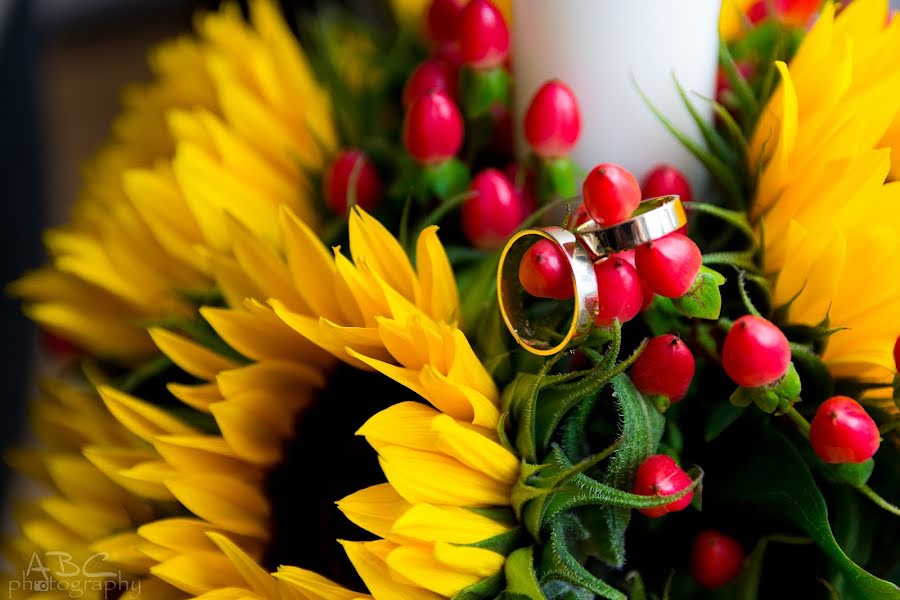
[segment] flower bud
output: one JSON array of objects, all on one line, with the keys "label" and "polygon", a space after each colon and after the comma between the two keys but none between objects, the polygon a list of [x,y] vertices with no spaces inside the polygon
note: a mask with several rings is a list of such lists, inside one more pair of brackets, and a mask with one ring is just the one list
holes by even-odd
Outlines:
[{"label": "flower bud", "polygon": [[[691,478],[686,472],[680,468],[670,456],[660,454],[650,456],[641,463],[636,472],[633,493],[646,496],[664,496],[678,493],[693,484]],[[650,518],[658,518],[668,513],[681,511],[689,506],[693,498],[693,489],[679,499],[658,507],[638,509],[640,513]]]},{"label": "flower bud", "polygon": [[365,210],[370,211],[377,207],[380,201],[382,192],[381,182],[377,171],[364,152],[358,149],[345,149],[338,154],[329,167],[323,179],[324,194],[329,207],[335,214],[344,215],[352,201]]},{"label": "flower bud", "polygon": [[654,241],[637,247],[635,253],[637,268],[642,280],[657,294],[671,298],[681,297],[692,287],[702,264],[702,255],[696,244],[688,237],[676,232]]},{"label": "flower bud", "polygon": [[464,131],[462,116],[454,102],[445,92],[433,90],[416,98],[410,106],[403,124],[403,142],[408,153],[419,163],[430,165],[441,163],[454,156],[462,146]]},{"label": "flower bud", "polygon": [[789,343],[783,332],[768,320],[752,315],[746,315],[735,321],[725,339],[722,351],[722,365],[729,377],[741,387],[754,388],[771,384],[783,377],[791,364],[791,351]]},{"label": "flower bud", "polygon": [[457,92],[457,73],[455,68],[447,62],[439,58],[431,58],[421,63],[412,73],[404,86],[402,100],[404,109],[408,109],[414,100],[423,94],[433,91],[441,91],[454,98]]},{"label": "flower bud", "polygon": [[461,207],[462,228],[466,237],[475,247],[485,249],[500,247],[518,227],[528,214],[526,203],[523,197],[515,191],[511,181],[498,169],[486,169],[478,174],[473,180],[470,187],[474,197],[467,200]]},{"label": "flower bud", "polygon": [[835,396],[828,399],[820,405],[810,425],[809,437],[813,450],[820,459],[827,463],[861,463],[872,457],[880,446],[880,435],[877,425],[861,405],[853,399],[845,396]]},{"label": "flower bud", "polygon": [[525,116],[525,138],[536,155],[542,158],[558,158],[568,155],[574,147],[581,133],[581,115],[577,100],[571,89],[557,78],[544,84],[537,92],[532,99]]},{"label": "flower bud", "polygon": [[500,11],[488,0],[470,0],[463,10],[460,20],[459,33],[460,48],[464,64],[476,69],[483,70],[502,66],[508,57],[510,44],[510,34],[506,23]]}]

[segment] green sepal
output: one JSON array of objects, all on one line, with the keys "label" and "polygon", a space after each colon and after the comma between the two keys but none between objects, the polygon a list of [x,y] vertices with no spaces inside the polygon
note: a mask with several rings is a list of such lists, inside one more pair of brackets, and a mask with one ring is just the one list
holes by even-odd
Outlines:
[{"label": "green sepal", "polygon": [[719,318],[722,304],[721,294],[719,288],[727,280],[721,274],[707,267],[702,266],[689,290],[681,297],[672,299],[673,306],[684,315],[688,317],[714,320]]},{"label": "green sepal", "polygon": [[540,160],[541,178],[545,182],[544,197],[553,197],[570,198],[577,195],[581,171],[572,159],[568,157]]},{"label": "green sepal", "polygon": [[534,564],[534,546],[529,546],[515,551],[507,557],[504,569],[506,581],[506,593],[505,598],[515,598],[519,597],[531,600],[544,600],[544,595],[536,574]]},{"label": "green sepal", "polygon": [[855,487],[859,487],[865,484],[872,475],[874,468],[874,460],[871,458],[861,463],[826,464],[822,463],[822,471],[826,478],[836,482],[845,484]]},{"label": "green sepal", "polygon": [[545,545],[540,568],[541,580],[546,582],[555,580],[567,582],[591,592],[597,596],[611,600],[627,600],[627,596],[619,590],[601,580],[585,568],[577,558],[571,552],[568,543],[572,537],[577,537],[583,529],[574,517],[554,519],[550,527],[550,544]]},{"label": "green sepal", "polygon": [[801,390],[801,381],[793,362],[791,362],[785,375],[777,381],[769,385],[752,388],[739,387],[730,397],[731,404],[738,407],[745,407],[752,403],[756,404],[759,409],[768,414],[782,413],[792,406],[799,398]]},{"label": "green sepal", "polygon": [[506,579],[503,573],[498,573],[477,583],[465,588],[457,593],[451,598],[454,600],[490,600],[496,598],[502,591],[506,582]]},{"label": "green sepal", "polygon": [[502,66],[491,69],[481,70],[466,68],[462,70],[460,85],[462,93],[462,103],[466,118],[471,120],[490,115],[491,111],[496,105],[509,106],[510,102],[511,76]]},{"label": "green sepal", "polygon": [[514,529],[481,541],[469,544],[460,544],[464,546],[489,550],[505,556],[526,545],[527,541],[530,539],[525,531],[520,526]]},{"label": "green sepal", "polygon": [[464,193],[469,185],[470,175],[468,167],[458,159],[454,157],[441,163],[424,167],[422,180],[427,189],[437,198],[445,200]]}]

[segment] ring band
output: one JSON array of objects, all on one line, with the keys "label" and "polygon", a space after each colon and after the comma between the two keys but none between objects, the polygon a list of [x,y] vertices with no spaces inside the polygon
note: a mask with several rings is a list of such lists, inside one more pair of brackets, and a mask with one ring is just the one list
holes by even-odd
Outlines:
[{"label": "ring band", "polygon": [[678,195],[669,195],[643,200],[634,215],[629,219],[605,228],[592,221],[587,222],[576,229],[575,233],[595,257],[599,258],[612,253],[634,248],[644,243],[650,242],[676,231],[687,223],[685,211]]},{"label": "ring band", "polygon": [[[573,232],[559,227],[548,227],[529,229],[518,232],[507,242],[500,259],[497,276],[497,293],[502,316],[510,332],[519,344],[532,353],[544,356],[552,355],[565,349],[571,342],[587,335],[591,330],[598,310],[599,294],[593,266],[596,261],[612,253],[630,249],[665,236],[684,226],[687,221],[684,208],[678,196],[672,195],[649,199],[642,202],[631,219],[605,228],[592,221],[582,225]],[[520,263],[526,251],[539,239],[549,240],[560,249],[569,266],[574,295],[572,310],[564,335],[555,340],[550,334],[556,331],[542,333],[540,326],[529,317],[525,304],[526,293],[521,286],[518,273]]]}]

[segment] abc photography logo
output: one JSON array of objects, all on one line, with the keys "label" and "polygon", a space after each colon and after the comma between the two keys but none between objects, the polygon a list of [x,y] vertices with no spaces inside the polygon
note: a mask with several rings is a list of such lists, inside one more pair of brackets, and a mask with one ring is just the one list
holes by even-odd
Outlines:
[{"label": "abc photography logo", "polygon": [[8,584],[8,596],[11,598],[15,592],[25,592],[29,595],[44,592],[59,592],[78,599],[86,592],[102,593],[102,597],[109,599],[126,597],[137,598],[141,591],[141,581],[137,579],[124,578],[121,571],[104,570],[104,563],[108,558],[108,553],[95,553],[79,564],[68,552],[48,551],[42,554],[33,553],[30,561],[19,580],[11,579]]}]

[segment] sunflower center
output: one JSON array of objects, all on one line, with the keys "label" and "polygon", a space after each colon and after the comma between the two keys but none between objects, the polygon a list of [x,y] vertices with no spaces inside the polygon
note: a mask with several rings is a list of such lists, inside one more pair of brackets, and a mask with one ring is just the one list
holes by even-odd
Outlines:
[{"label": "sunflower center", "polygon": [[364,439],[354,434],[373,414],[411,395],[407,389],[380,374],[364,372],[342,364],[329,375],[328,383],[313,405],[300,414],[295,425],[295,434],[285,447],[284,460],[270,472],[266,482],[266,492],[272,508],[272,538],[263,560],[265,566],[274,572],[280,565],[293,565],[312,570],[348,587],[365,589],[337,539],[366,540],[375,539],[372,535],[348,521],[336,507],[335,502],[356,491],[385,481],[375,453]]}]

